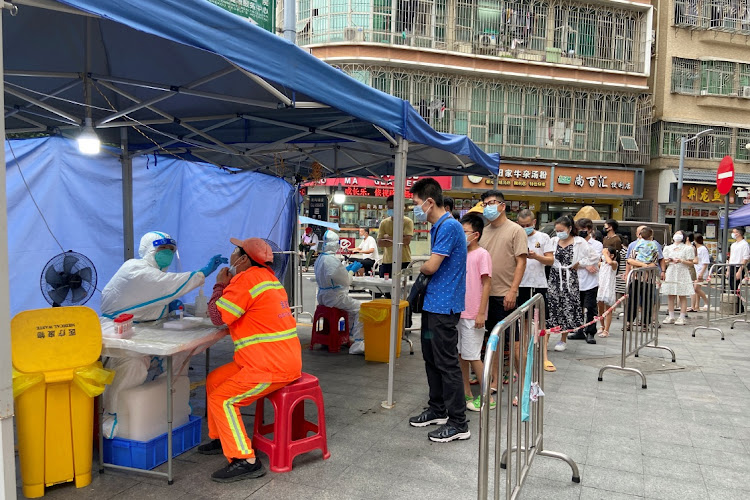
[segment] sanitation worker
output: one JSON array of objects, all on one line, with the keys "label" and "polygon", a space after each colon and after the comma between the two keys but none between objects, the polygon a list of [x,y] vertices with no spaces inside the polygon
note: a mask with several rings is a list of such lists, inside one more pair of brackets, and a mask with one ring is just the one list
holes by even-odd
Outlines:
[{"label": "sanitation worker", "polygon": [[213,293],[208,305],[209,315],[215,325],[227,324],[234,346],[234,360],[209,373],[206,382],[209,437],[211,441],[199,447],[199,453],[210,455],[223,453],[230,463],[212,474],[212,480],[219,482],[231,482],[263,476],[267,471],[255,454],[241,418],[240,408],[292,382],[301,376],[301,349],[296,330],[296,322],[289,307],[287,293],[270,268],[273,262],[272,250],[266,242],[257,238],[241,240],[231,238],[231,243],[236,246],[230,257],[230,267],[219,270]]}]

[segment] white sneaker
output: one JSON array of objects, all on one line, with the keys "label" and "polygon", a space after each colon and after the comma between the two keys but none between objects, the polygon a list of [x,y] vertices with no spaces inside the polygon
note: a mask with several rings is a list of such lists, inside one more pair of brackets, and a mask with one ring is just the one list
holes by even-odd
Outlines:
[{"label": "white sneaker", "polygon": [[675,319],[673,317],[669,317],[669,316],[665,318],[662,323],[665,324],[671,324],[675,323]]},{"label": "white sneaker", "polygon": [[708,311],[708,307],[709,306],[705,305],[701,307],[700,306],[700,311]]},{"label": "white sneaker", "polygon": [[554,350],[557,351],[565,351],[566,349],[566,344],[567,343],[560,341],[554,346]]},{"label": "white sneaker", "polygon": [[686,325],[686,323],[685,318],[679,317],[674,322],[675,325],[677,326]]}]

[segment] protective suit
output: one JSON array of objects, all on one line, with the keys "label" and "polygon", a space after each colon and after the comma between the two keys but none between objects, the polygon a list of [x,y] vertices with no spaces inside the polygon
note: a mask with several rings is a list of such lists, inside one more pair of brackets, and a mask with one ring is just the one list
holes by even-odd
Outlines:
[{"label": "protective suit", "polygon": [[335,254],[339,247],[339,237],[337,233],[329,230],[324,233],[324,244],[323,251],[315,263],[314,269],[318,288],[317,300],[319,304],[329,307],[334,307],[348,312],[348,316],[350,328],[350,338],[354,341],[349,350],[350,354],[360,354],[364,352],[364,344],[363,327],[359,320],[360,302],[352,298],[348,294],[351,277],[342,263],[336,258]]},{"label": "protective suit", "polygon": [[160,267],[156,260],[157,248],[162,244],[175,244],[168,234],[154,231],[145,234],[141,239],[139,250],[140,259],[130,259],[122,265],[102,291],[101,310],[103,316],[113,318],[122,313],[134,314],[134,321],[140,322],[159,319],[167,316],[169,303],[181,296],[203,285],[206,277],[201,271],[178,273],[164,272],[170,266]]},{"label": "protective suit", "polygon": [[[101,312],[104,317],[113,318],[123,313],[133,314],[136,322],[155,320],[166,317],[171,309],[180,304],[177,298],[203,285],[206,277],[216,270],[222,262],[226,263],[227,259],[217,255],[211,258],[206,266],[198,271],[179,273],[166,273],[175,252],[164,247],[176,248],[176,241],[164,232],[153,231],[145,234],[141,239],[139,247],[140,259],[130,259],[122,265],[102,291]],[[105,417],[103,427],[106,437],[117,436],[116,428],[119,392],[153,380],[166,371],[166,359],[158,356],[134,356],[111,359],[107,367],[116,371],[114,381],[104,392],[104,405]],[[174,375],[186,364],[187,355],[177,355],[173,357]]]}]

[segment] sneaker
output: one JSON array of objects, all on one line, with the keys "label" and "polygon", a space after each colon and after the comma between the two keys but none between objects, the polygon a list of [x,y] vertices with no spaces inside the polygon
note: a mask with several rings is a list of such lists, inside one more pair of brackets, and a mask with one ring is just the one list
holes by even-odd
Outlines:
[{"label": "sneaker", "polygon": [[665,324],[671,324],[675,323],[675,319],[673,317],[669,317],[669,316],[665,318],[662,323]]},{"label": "sneaker", "polygon": [[565,351],[566,349],[566,343],[561,341],[560,341],[554,346],[554,350],[557,351]]},{"label": "sneaker", "polygon": [[420,415],[413,417],[409,418],[409,424],[414,427],[425,427],[431,425],[443,425],[447,424],[448,420],[448,416],[441,416],[437,414],[430,408],[426,408]]},{"label": "sneaker", "polygon": [[466,423],[461,429],[446,423],[436,430],[430,432],[428,435],[429,440],[435,442],[448,442],[456,440],[464,440],[469,439],[471,435]]},{"label": "sneaker", "polygon": [[674,322],[675,325],[678,326],[686,325],[686,323],[685,318],[679,317]]},{"label": "sneaker", "polygon": [[[467,403],[466,408],[470,411],[479,412],[481,409],[481,396],[477,396],[477,397]],[[496,402],[493,400],[491,400],[490,405],[490,409],[496,409]]]},{"label": "sneaker", "polygon": [[223,453],[221,442],[219,439],[214,439],[208,443],[198,446],[198,453],[205,455],[217,455]]},{"label": "sneaker", "polygon": [[251,463],[244,459],[233,459],[232,462],[225,467],[213,473],[211,477],[213,481],[225,483],[233,482],[253,478],[258,478],[264,476],[267,472],[260,459],[256,457],[255,463]]},{"label": "sneaker", "polygon": [[586,340],[586,335],[582,332],[577,332],[572,335],[570,335],[566,338],[569,340]]}]

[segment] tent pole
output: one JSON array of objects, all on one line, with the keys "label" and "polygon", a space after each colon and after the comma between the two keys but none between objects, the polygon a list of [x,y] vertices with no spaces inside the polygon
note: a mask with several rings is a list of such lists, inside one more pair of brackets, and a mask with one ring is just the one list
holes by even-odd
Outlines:
[{"label": "tent pole", "polygon": [[283,37],[293,44],[296,44],[296,0],[283,0],[284,21],[283,28]]},{"label": "tent pole", "polygon": [[[0,120],[0,136],[3,140],[3,148],[0,148],[0,206],[0,471],[0,497],[11,500],[16,500],[16,478],[14,448],[13,413],[12,372],[10,325],[9,287],[7,203],[6,193],[5,126],[4,120]],[[0,16],[0,74],[3,70],[2,29],[2,16]],[[0,78],[0,109],[4,109],[4,81]]]},{"label": "tent pole", "polygon": [[128,260],[134,258],[134,234],[133,211],[133,188],[132,165],[132,156],[128,150],[128,142],[127,127],[120,128],[121,150],[122,183],[123,217],[123,236],[124,260]]},{"label": "tent pole", "polygon": [[391,320],[389,354],[387,400],[382,402],[382,407],[390,409],[394,407],[393,397],[396,353],[397,346],[401,339],[398,334],[400,327],[403,328],[403,324],[399,326],[399,308],[401,297],[403,230],[403,222],[405,203],[405,184],[408,143],[402,136],[397,136],[397,143],[395,156],[394,179],[393,254],[392,282],[391,291]]}]

